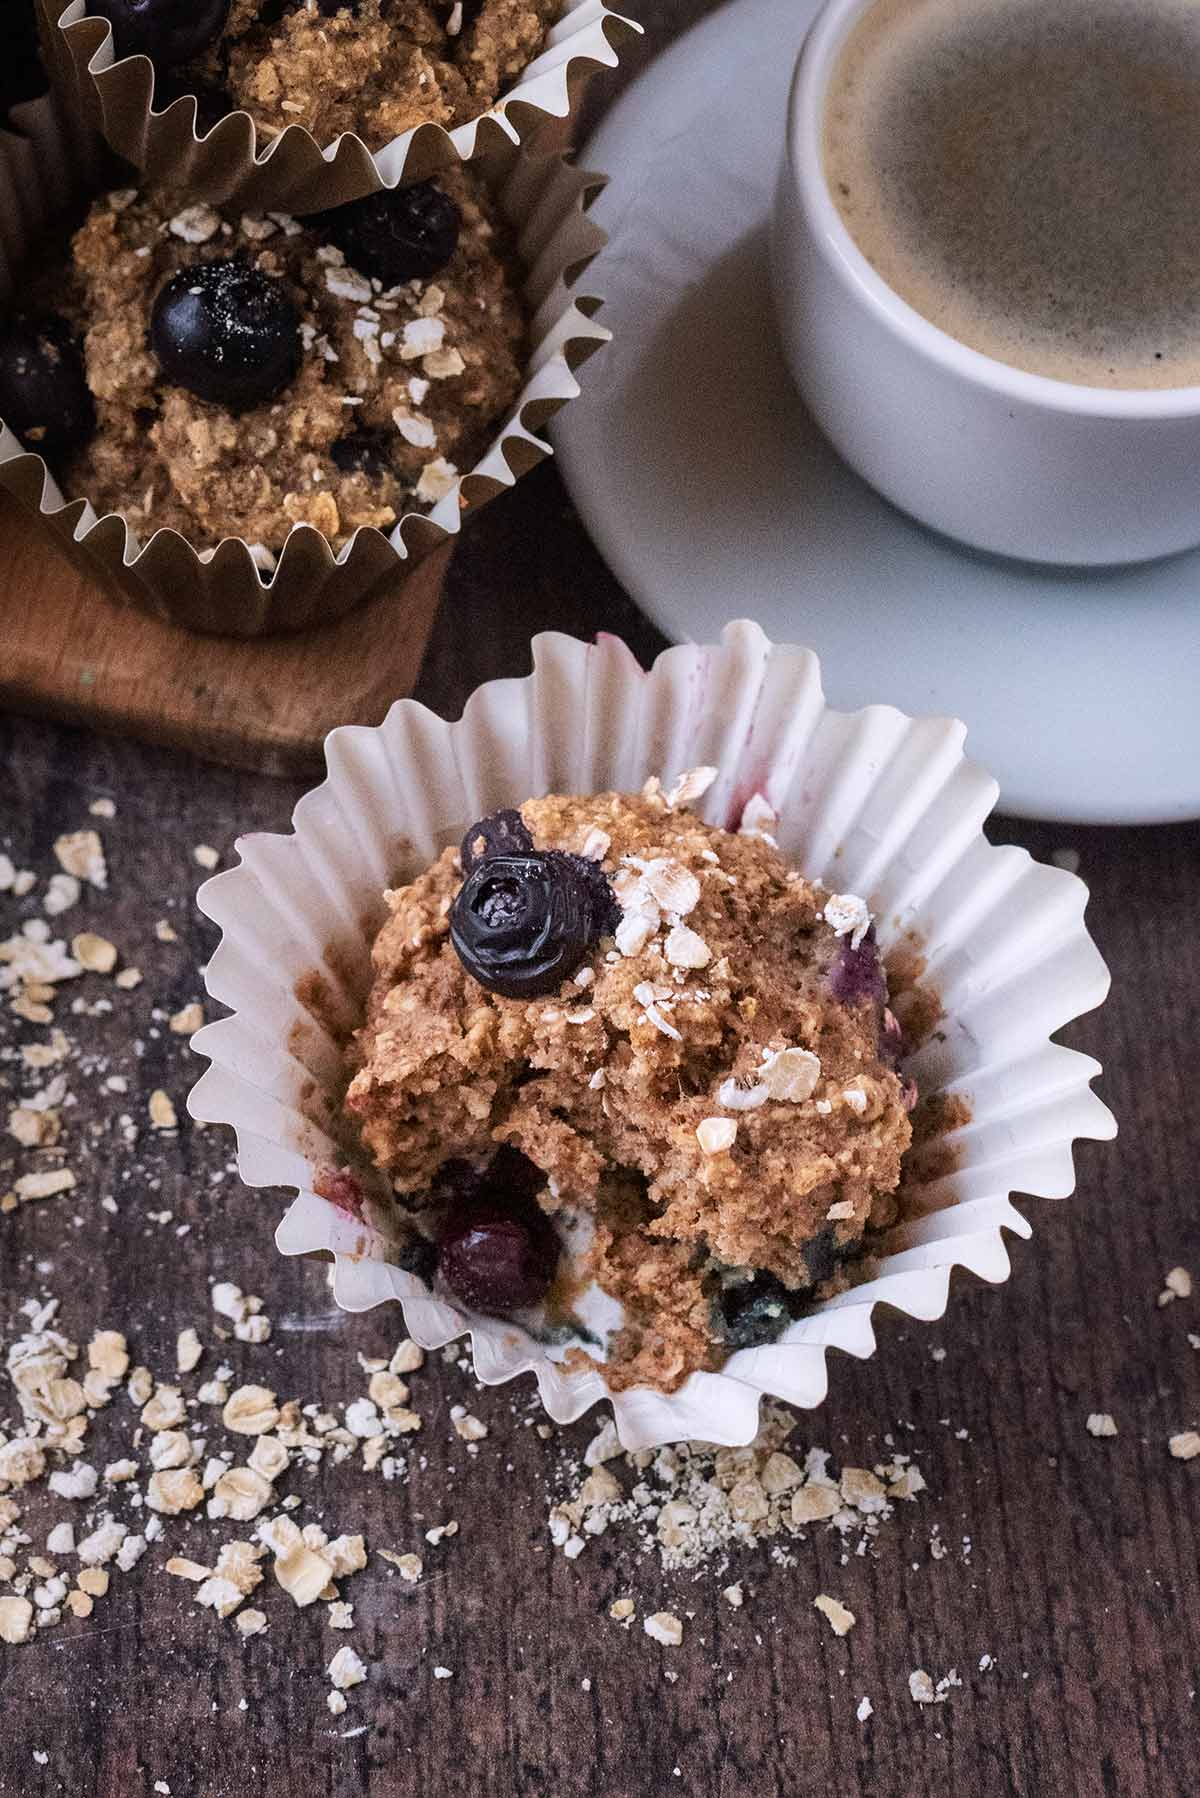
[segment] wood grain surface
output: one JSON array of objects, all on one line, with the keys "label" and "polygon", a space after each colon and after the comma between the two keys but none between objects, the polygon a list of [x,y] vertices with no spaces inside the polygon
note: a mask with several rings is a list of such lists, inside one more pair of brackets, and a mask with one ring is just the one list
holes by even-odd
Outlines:
[{"label": "wood grain surface", "polygon": [[[1013,1278],[998,1290],[961,1285],[939,1324],[884,1318],[871,1362],[834,1361],[828,1403],[799,1420],[794,1441],[867,1466],[897,1447],[915,1455],[930,1487],[859,1558],[818,1532],[782,1567],[763,1549],[738,1551],[727,1573],[665,1574],[628,1531],[609,1530],[572,1563],[551,1548],[545,1520],[563,1453],[578,1456],[593,1430],[586,1422],[541,1441],[528,1387],[479,1391],[459,1368],[436,1360],[411,1381],[423,1424],[407,1479],[386,1485],[350,1466],[288,1476],[306,1519],[427,1559],[423,1581],[406,1587],[378,1562],[345,1584],[356,1622],[348,1638],[270,1589],[267,1633],[244,1643],[161,1568],[168,1551],[212,1559],[213,1527],[183,1520],[80,1621],[0,1655],[0,1795],[147,1798],[396,1798],[797,1798],[941,1798],[1191,1798],[1200,1787],[1195,1734],[1200,1647],[1200,1465],[1171,1459],[1167,1436],[1200,1423],[1200,1297],[1157,1307],[1165,1271],[1180,1262],[1200,1276],[1197,1210],[1200,1116],[1194,1088],[1200,982],[1200,826],[1116,832],[996,822],[992,833],[1042,854],[1074,848],[1093,893],[1090,922],[1115,976],[1110,1003],[1066,1034],[1107,1066],[1101,1089],[1123,1125],[1117,1145],[1083,1147],[1073,1199],[1026,1204],[1035,1239],[1012,1245]],[[230,1139],[186,1123],[171,1137],[145,1128],[147,1094],[163,1086],[180,1106],[197,1069],[163,1016],[197,997],[213,934],[194,909],[196,843],[228,853],[239,830],[285,828],[300,785],[216,769],[179,754],[58,726],[0,717],[0,847],[46,880],[57,834],[87,824],[94,799],[112,797],[109,894],[87,894],[63,923],[100,930],[146,978],[129,994],[93,979],[80,993],[114,998],[112,1011],[65,1018],[76,1044],[63,1139],[80,1188],[0,1217],[0,1344],[12,1342],[26,1298],[59,1296],[62,1328],[83,1341],[97,1324],[126,1328],[136,1358],[168,1376],[178,1329],[192,1323],[212,1345],[208,1282],[227,1279],[264,1296],[276,1329],[270,1345],[221,1344],[238,1380],[255,1379],[301,1401],[344,1401],[365,1389],[356,1358],[393,1349],[396,1318],[333,1312],[320,1265],[279,1260],[270,1240],[283,1195],[243,1190],[229,1173]],[[418,695],[451,716],[479,680],[526,671],[533,630],[617,631],[646,659],[662,642],[613,584],[547,467],[476,520],[452,569]],[[686,1618],[683,1645],[667,1649],[607,1616],[620,1594]],[[326,1710],[326,1663],[348,1639],[370,1665],[341,1718]],[[0,1009],[0,1114],[22,1082],[14,1046],[45,1034]],[[914,1705],[907,1677],[917,1667],[962,1678],[942,1705]],[[463,1402],[491,1428],[472,1458],[455,1435],[448,1411]],[[821,1591],[842,1599],[859,1620],[839,1641],[811,1605]],[[37,908],[0,894],[0,938]],[[0,1192],[27,1160],[0,1136]],[[1118,1437],[1094,1440],[1084,1427],[1089,1411],[1113,1413]],[[422,1532],[453,1517],[460,1532],[434,1549]],[[31,1535],[64,1508],[29,1504]],[[662,5],[658,35],[697,7]],[[747,1594],[738,1612],[719,1593],[735,1577]],[[102,1085],[114,1073],[129,1083],[119,1098]]]},{"label": "wood grain surface", "polygon": [[393,699],[410,692],[423,656],[452,548],[436,551],[412,573],[336,624],[300,635],[249,641],[187,634],[111,596],[56,548],[12,498],[0,495],[0,706],[188,748],[206,757],[272,774],[320,772],[324,736],[339,722],[378,723]]}]

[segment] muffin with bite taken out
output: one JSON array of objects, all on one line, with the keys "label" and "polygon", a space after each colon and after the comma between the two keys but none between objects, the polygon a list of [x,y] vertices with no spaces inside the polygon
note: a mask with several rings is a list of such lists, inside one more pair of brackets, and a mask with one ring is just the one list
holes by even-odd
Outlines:
[{"label": "muffin with bite taken out", "polygon": [[813,886],[788,864],[772,840],[769,808],[752,800],[735,830],[705,823],[690,809],[715,772],[700,768],[666,791],[654,781],[639,795],[546,796],[482,820],[416,880],[387,896],[390,915],[374,943],[375,978],[365,1023],[352,1045],[347,1111],[368,1158],[385,1173],[420,1245],[421,1275],[468,1310],[514,1316],[528,1328],[573,1336],[600,1365],[611,1390],[644,1385],[672,1391],[694,1370],[718,1368],[733,1350],[773,1340],[817,1298],[836,1290],[871,1224],[892,1208],[916,1094],[897,1071],[902,1045],[866,905]]}]

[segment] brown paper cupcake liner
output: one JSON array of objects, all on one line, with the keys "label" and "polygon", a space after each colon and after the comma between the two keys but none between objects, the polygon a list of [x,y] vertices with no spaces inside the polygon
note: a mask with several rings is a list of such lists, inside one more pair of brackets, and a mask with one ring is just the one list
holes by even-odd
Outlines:
[{"label": "brown paper cupcake liner", "polygon": [[195,98],[185,95],[160,111],[154,109],[155,70],[147,56],[117,57],[108,21],[85,13],[85,0],[38,0],[51,70],[67,104],[76,106],[113,148],[153,182],[177,186],[192,198],[254,210],[310,211],[341,204],[382,188],[425,178],[443,168],[530,141],[548,121],[571,116],[588,79],[601,68],[616,67],[619,47],[641,28],[598,0],[565,0],[562,16],[549,33],[545,48],[495,106],[452,131],[431,123],[414,127],[373,152],[357,135],[346,134],[323,146],[302,126],[292,126],[273,138],[257,128],[249,112],[233,111],[202,135],[197,135]]},{"label": "brown paper cupcake liner", "polygon": [[[388,534],[364,527],[336,554],[324,536],[308,524],[293,526],[271,572],[259,570],[249,544],[236,537],[201,552],[176,531],[160,529],[143,544],[119,514],[99,515],[86,497],[66,498],[45,463],[0,422],[0,484],[42,520],[64,550],[94,576],[145,610],[196,631],[251,636],[297,630],[339,618],[457,535],[463,518],[553,452],[540,433],[548,419],[579,392],[575,371],[610,335],[593,317],[600,300],[575,292],[575,282],[606,240],[586,211],[604,181],[554,156],[540,157],[509,145],[485,165],[515,236],[526,274],[524,290],[530,314],[530,353],[525,386],[484,456],[427,514],[407,513]],[[102,143],[49,98],[22,109],[24,133],[0,132],[0,304],[19,294],[20,271],[39,240],[68,211],[104,185],[108,159]],[[397,593],[398,618],[403,616],[403,587]]]}]

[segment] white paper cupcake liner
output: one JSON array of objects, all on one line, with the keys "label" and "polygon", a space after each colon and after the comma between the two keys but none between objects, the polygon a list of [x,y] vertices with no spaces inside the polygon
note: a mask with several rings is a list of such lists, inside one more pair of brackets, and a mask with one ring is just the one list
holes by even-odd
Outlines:
[{"label": "white paper cupcake liner", "polygon": [[197,135],[195,98],[184,97],[157,111],[153,108],[154,69],[147,56],[116,57],[112,31],[105,18],[86,15],[85,0],[39,0],[49,63],[62,93],[102,133],[109,145],[152,180],[215,204],[236,204],[245,210],[311,211],[341,203],[534,138],[550,120],[569,117],[588,78],[600,69],[617,66],[619,47],[641,28],[598,0],[567,0],[542,52],[492,109],[450,131],[432,123],[415,127],[373,152],[357,135],[345,134],[325,146],[299,125],[273,137],[258,131],[249,112],[233,111],[203,135]]},{"label": "white paper cupcake liner", "polygon": [[[526,277],[530,349],[525,385],[482,459],[427,513],[408,513],[388,532],[362,528],[338,551],[311,525],[293,526],[271,571],[260,570],[251,546],[237,537],[200,551],[174,530],[158,530],[143,543],[118,514],[99,515],[84,495],[67,500],[42,458],[28,451],[0,419],[0,484],[43,522],[69,556],[140,608],[195,631],[248,637],[292,631],[333,622],[392,582],[396,587],[396,626],[403,629],[406,589],[412,580],[442,579],[446,557],[430,573],[417,565],[457,538],[463,519],[553,452],[542,433],[547,420],[580,392],[576,371],[611,335],[594,318],[600,300],[579,292],[575,283],[606,240],[586,213],[604,178],[573,167],[558,156],[539,157],[509,147],[489,164],[502,211],[514,229]],[[62,214],[111,182],[110,159],[99,140],[48,98],[20,111],[24,136],[0,131],[0,305],[20,297],[21,270]],[[430,609],[413,594],[414,609],[424,618]]]},{"label": "white paper cupcake liner", "polygon": [[193,1046],[212,1063],[190,1096],[193,1117],[235,1127],[241,1176],[250,1186],[292,1186],[300,1192],[276,1234],[284,1254],[332,1254],[334,1298],[351,1312],[398,1300],[412,1338],[432,1349],[468,1331],[477,1375],[489,1385],[532,1371],[550,1417],[566,1423],[609,1395],[600,1371],[571,1376],[511,1322],[460,1313],[389,1262],[386,1225],[362,1227],[312,1191],[319,1170],[344,1159],[328,1132],[338,1104],[340,1060],[334,1032],[359,1020],[371,977],[370,944],[383,915],[382,890],[412,878],[481,815],[547,792],[638,791],[647,777],[713,764],[720,775],[697,809],[710,821],[729,824],[757,791],[777,810],[779,847],[807,877],[869,899],[883,950],[917,940],[946,1018],[906,1066],[923,1094],[965,1094],[971,1122],[948,1134],[954,1169],[914,1185],[902,1223],[880,1237],[874,1276],[795,1321],[776,1344],[736,1352],[719,1373],[696,1373],[672,1396],[639,1388],[611,1398],[621,1441],[635,1448],[688,1438],[740,1444],[754,1437],[761,1394],[811,1408],[825,1397],[829,1348],[864,1358],[876,1352],[871,1313],[881,1302],[920,1320],[941,1317],[956,1267],[998,1284],[1010,1272],[1003,1233],[1031,1234],[1010,1192],[1060,1198],[1074,1189],[1073,1140],[1113,1136],[1115,1120],[1089,1087],[1099,1064],[1050,1040],[1051,1034],[1104,1000],[1110,977],[1082,921],[1088,891],[1077,877],[985,840],[981,828],[996,799],[996,782],[963,755],[964,726],[878,706],[848,715],[827,708],[814,653],[769,643],[755,624],[730,624],[720,645],[670,648],[646,674],[614,638],[587,645],[554,633],[535,638],[533,675],[484,685],[453,724],[404,699],[377,729],[343,727],[327,739],[328,779],[296,806],[293,835],[253,835],[238,842],[243,865],[204,884],[198,903],[223,931],[206,976],[209,994],[233,1013],[200,1031]]}]

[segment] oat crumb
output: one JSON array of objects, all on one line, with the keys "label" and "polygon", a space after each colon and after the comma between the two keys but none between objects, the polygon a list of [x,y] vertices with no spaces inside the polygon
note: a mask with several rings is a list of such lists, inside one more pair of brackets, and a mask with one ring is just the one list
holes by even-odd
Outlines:
[{"label": "oat crumb", "polygon": [[[450,1412],[456,1433],[463,1441],[476,1442],[485,1438],[488,1434],[488,1428],[479,1418],[463,1411],[461,1407],[454,1407]],[[460,1414],[455,1416],[456,1409]]]},{"label": "oat crumb", "polygon": [[1177,1300],[1191,1298],[1193,1287],[1191,1273],[1180,1265],[1169,1270],[1165,1277],[1164,1288],[1159,1294],[1157,1302],[1160,1308]]},{"label": "oat crumb", "polygon": [[350,1645],[343,1645],[336,1653],[329,1664],[328,1675],[335,1690],[346,1691],[367,1679],[367,1667],[355,1650]]},{"label": "oat crumb", "polygon": [[203,1004],[193,1001],[170,1016],[167,1025],[173,1034],[191,1036],[203,1026],[205,1019]]},{"label": "oat crumb", "polygon": [[708,1156],[714,1156],[727,1152],[732,1147],[737,1135],[738,1125],[736,1119],[727,1119],[713,1116],[703,1119],[696,1127],[695,1134],[703,1153]]},{"label": "oat crumb", "polygon": [[73,957],[85,971],[106,974],[112,972],[117,960],[118,952],[114,944],[94,932],[81,932],[72,939],[71,948]]},{"label": "oat crumb", "polygon": [[102,843],[97,831],[90,829],[85,829],[60,835],[53,844],[55,856],[64,872],[86,882],[99,890],[107,888],[107,871]]},{"label": "oat crumb", "polygon": [[25,1597],[13,1596],[0,1597],[0,1641],[10,1645],[19,1645],[29,1640],[35,1607]]},{"label": "oat crumb", "polygon": [[148,1104],[148,1110],[151,1126],[154,1130],[169,1131],[176,1129],[178,1121],[174,1105],[165,1090],[158,1088],[151,1093]]},{"label": "oat crumb", "polygon": [[79,902],[82,892],[81,882],[74,876],[60,872],[50,876],[42,903],[42,910],[47,918],[60,916]]},{"label": "oat crumb", "polygon": [[416,1342],[406,1339],[399,1343],[388,1364],[388,1371],[394,1375],[401,1375],[419,1371],[424,1362],[424,1352]]},{"label": "oat crumb", "polygon": [[814,1606],[825,1616],[834,1634],[840,1637],[848,1634],[856,1620],[855,1614],[838,1600],[826,1594],[820,1594],[813,1601]]}]

